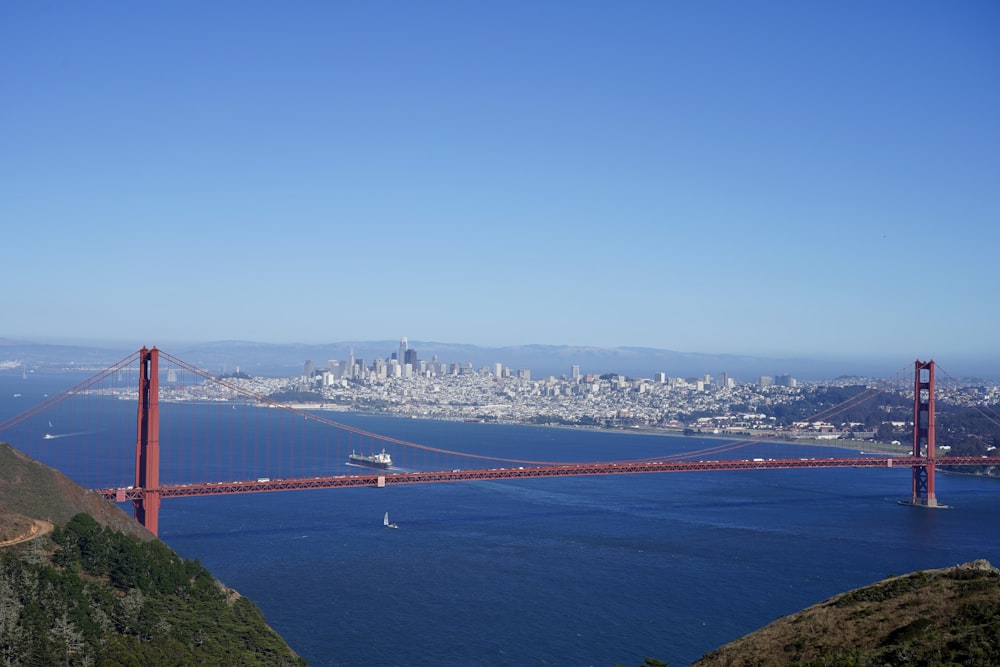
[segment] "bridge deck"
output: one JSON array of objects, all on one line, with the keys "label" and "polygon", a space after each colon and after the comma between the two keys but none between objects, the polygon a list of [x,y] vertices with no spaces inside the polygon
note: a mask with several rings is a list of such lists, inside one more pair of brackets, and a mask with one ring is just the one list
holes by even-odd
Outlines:
[{"label": "bridge deck", "polygon": [[[552,466],[440,471],[394,472],[385,471],[360,475],[343,475],[324,477],[255,480],[194,484],[162,485],[158,490],[160,497],[185,497],[312,489],[358,487],[378,487],[407,484],[596,475],[710,471],[829,468],[910,468],[928,464],[924,457],[889,457],[815,458],[748,460],[615,462],[556,465]],[[935,460],[935,465],[949,467],[986,466],[1000,466],[1000,457],[949,457]],[[117,502],[143,499],[147,492],[144,488],[103,488],[94,491],[106,499]]]}]

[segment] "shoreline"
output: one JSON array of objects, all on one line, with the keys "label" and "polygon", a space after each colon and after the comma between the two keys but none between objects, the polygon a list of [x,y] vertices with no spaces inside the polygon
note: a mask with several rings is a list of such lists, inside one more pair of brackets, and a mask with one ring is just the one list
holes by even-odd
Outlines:
[{"label": "shoreline", "polygon": [[447,423],[463,423],[489,425],[502,425],[567,430],[578,430],[603,433],[616,433],[640,436],[669,436],[673,437],[723,440],[735,442],[787,444],[814,447],[831,447],[871,454],[880,454],[890,456],[907,456],[911,449],[904,445],[895,445],[871,441],[834,438],[792,438],[743,432],[731,433],[707,433],[699,431],[684,434],[684,429],[644,427],[604,427],[588,425],[560,424],[539,424],[519,421],[475,420],[460,418],[428,417],[381,412],[360,411],[346,406],[326,404],[293,403],[286,406],[299,410],[326,411],[348,413],[359,416],[384,417],[401,420],[416,420]]}]

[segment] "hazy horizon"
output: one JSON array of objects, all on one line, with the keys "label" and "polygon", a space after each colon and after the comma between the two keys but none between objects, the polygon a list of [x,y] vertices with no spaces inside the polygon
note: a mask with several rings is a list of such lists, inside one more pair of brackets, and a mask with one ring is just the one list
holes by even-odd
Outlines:
[{"label": "hazy horizon", "polygon": [[[619,372],[650,377],[656,372],[685,376],[722,373],[747,381],[759,376],[789,373],[806,380],[833,379],[840,376],[881,377],[907,372],[915,360],[900,357],[772,356],[743,355],[629,346],[608,347],[566,344],[539,344],[484,346],[473,344],[408,339],[409,347],[417,350],[420,359],[428,360],[432,354],[445,363],[471,362],[479,366],[499,362],[532,369],[546,375],[568,375],[572,365],[580,365],[583,373]],[[348,351],[353,345],[357,357],[370,362],[376,358],[387,358],[397,350],[399,338],[311,343],[294,342],[280,343],[246,340],[203,341],[198,343],[146,342],[140,346],[114,341],[88,341],[79,339],[21,340],[0,336],[0,349],[21,344],[103,350],[123,355],[144,346],[153,347],[184,358],[184,352],[200,354],[213,363],[223,363],[230,369],[241,364],[244,368],[293,371],[307,360],[293,356],[295,352],[320,355],[314,362],[324,365],[336,349],[346,360]],[[935,360],[942,371],[954,376],[1000,381],[1000,359],[923,356],[919,360]]]}]

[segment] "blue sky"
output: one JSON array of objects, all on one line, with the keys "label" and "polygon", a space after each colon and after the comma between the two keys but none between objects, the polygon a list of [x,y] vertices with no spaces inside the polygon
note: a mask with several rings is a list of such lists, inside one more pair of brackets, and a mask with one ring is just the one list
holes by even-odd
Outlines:
[{"label": "blue sky", "polygon": [[4,3],[0,8],[0,205],[5,288],[0,292],[0,337],[50,341],[121,341],[140,346],[227,339],[313,343],[392,338],[491,345],[546,344],[653,347],[692,352],[859,358],[997,359],[1000,227],[1000,6],[993,2],[336,2]]}]

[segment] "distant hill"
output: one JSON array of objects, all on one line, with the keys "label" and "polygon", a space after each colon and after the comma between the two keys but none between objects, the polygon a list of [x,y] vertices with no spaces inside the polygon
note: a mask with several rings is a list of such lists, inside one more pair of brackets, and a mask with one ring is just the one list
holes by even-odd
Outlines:
[{"label": "distant hill", "polygon": [[194,666],[208,665],[299,666],[305,664],[270,627],[254,604],[214,579],[200,563],[184,560],[113,505],[74,484],[58,472],[0,443],[0,651],[4,665],[93,665]]},{"label": "distant hill", "polygon": [[[39,343],[0,338],[0,362],[15,362],[28,370],[43,368],[54,366],[61,368],[76,366],[87,368],[95,367],[102,368],[130,354],[133,350],[81,345],[60,345]],[[140,345],[134,349],[139,349]]]},{"label": "distant hill", "polygon": [[[495,347],[413,340],[408,343],[421,360],[468,364],[477,369],[499,363],[514,370],[530,369],[534,378],[569,375],[573,365],[579,365],[582,374],[617,373],[634,377],[651,377],[659,371],[673,377],[717,376],[723,372],[740,381],[754,381],[761,375],[789,374],[800,379],[826,379],[846,375],[883,377],[900,369],[900,360],[889,360],[883,363],[857,360],[826,360],[803,358],[773,358],[738,355],[693,353],[641,347],[605,347],[558,345],[527,345]],[[328,344],[275,344],[246,341],[226,341],[173,345],[159,341],[137,341],[135,349],[42,344],[0,338],[0,362],[17,362],[30,368],[57,367],[102,368],[127,356],[143,345],[156,345],[166,352],[213,373],[233,372],[237,368],[252,375],[285,377],[301,373],[308,359],[319,369],[330,360],[347,360],[353,348],[354,357],[368,363],[377,358],[385,359],[398,350],[399,340],[333,342]],[[977,372],[988,377],[994,368],[976,368]]]},{"label": "distant hill", "polygon": [[994,667],[1000,664],[1000,572],[986,561],[981,560],[955,567],[917,572],[889,579],[839,595],[799,612],[779,619],[759,630],[706,655],[691,667],[779,667],[794,665],[805,667],[841,665],[962,665],[966,667]]}]

